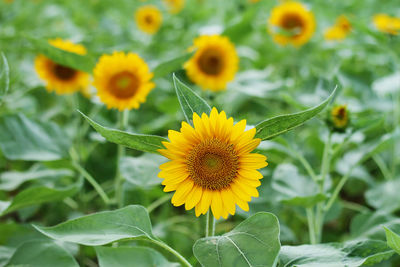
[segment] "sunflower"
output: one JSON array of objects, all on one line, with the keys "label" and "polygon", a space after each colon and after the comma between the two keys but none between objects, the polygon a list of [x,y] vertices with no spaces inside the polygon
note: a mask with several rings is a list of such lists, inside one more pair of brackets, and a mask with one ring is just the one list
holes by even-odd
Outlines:
[{"label": "sunflower", "polygon": [[273,9],[270,16],[269,20],[269,24],[268,28],[270,33],[273,35],[273,39],[279,44],[284,45],[291,44],[295,46],[300,46],[307,42],[311,38],[314,33],[315,29],[315,20],[314,16],[312,12],[307,10],[305,6],[300,3],[291,1],[287,1],[282,3],[278,6]]},{"label": "sunflower", "polygon": [[115,52],[111,55],[105,55],[101,56],[94,70],[94,85],[97,89],[97,93],[101,101],[106,104],[108,108],[116,108],[121,111],[125,109],[139,108],[140,103],[144,103],[149,92],[154,88],[155,84],[150,81],[153,76],[144,60],[134,53]]},{"label": "sunflower", "polygon": [[[89,74],[57,63],[43,55],[38,55],[35,60],[35,68],[38,76],[46,82],[46,89],[50,92],[54,91],[58,94],[67,94],[82,90],[83,93],[87,91],[89,83]],[[58,39],[49,40],[49,44],[55,47],[63,50],[69,52],[81,55],[86,55],[86,48],[79,44],[75,44],[71,42],[57,38]]]},{"label": "sunflower", "polygon": [[397,35],[399,33],[400,29],[400,18],[392,17],[386,14],[378,14],[373,17],[373,22],[375,26],[379,31],[393,35]]},{"label": "sunflower", "polygon": [[349,122],[349,116],[348,112],[347,107],[346,105],[340,105],[333,108],[332,107],[331,114],[331,121],[334,128],[334,129],[339,130],[343,130],[348,126]]},{"label": "sunflower", "polygon": [[162,21],[162,15],[159,9],[156,7],[152,5],[149,5],[141,7],[135,12],[135,19],[139,29],[149,34],[155,34],[159,29],[161,25]]},{"label": "sunflower", "polygon": [[209,117],[203,113],[201,117],[194,113],[193,117],[194,129],[187,123],[183,121],[180,132],[169,130],[168,135],[170,142],[162,142],[166,149],[160,149],[159,153],[171,160],[159,166],[161,170],[158,176],[164,179],[162,183],[165,187],[164,192],[175,191],[171,201],[174,206],[185,205],[186,211],[195,208],[196,216],[206,213],[210,207],[215,219],[227,218],[229,214],[235,215],[235,204],[247,212],[249,209],[248,203],[252,197],[258,197],[259,193],[256,188],[260,185],[261,173],[256,170],[268,165],[265,156],[255,153],[250,153],[260,144],[260,139],[254,138],[256,131],[255,127],[245,132],[246,121],[242,120],[234,125],[232,118],[227,119],[224,111],[218,113],[217,109],[213,108]]},{"label": "sunflower", "polygon": [[175,14],[179,13],[182,9],[183,9],[185,0],[164,0],[165,5],[167,6],[170,13]]},{"label": "sunflower", "polygon": [[329,28],[325,31],[324,36],[326,40],[341,40],[345,38],[351,30],[351,25],[349,20],[348,20],[346,16],[342,15],[343,16],[338,17],[336,21],[335,25]]},{"label": "sunflower", "polygon": [[209,89],[213,91],[217,91],[224,90],[229,82],[234,79],[235,73],[237,72],[239,59],[234,46],[227,37],[217,35],[205,36],[198,37],[194,41],[194,46],[190,49],[196,50],[195,54],[183,65],[190,80],[199,85],[204,89]]}]

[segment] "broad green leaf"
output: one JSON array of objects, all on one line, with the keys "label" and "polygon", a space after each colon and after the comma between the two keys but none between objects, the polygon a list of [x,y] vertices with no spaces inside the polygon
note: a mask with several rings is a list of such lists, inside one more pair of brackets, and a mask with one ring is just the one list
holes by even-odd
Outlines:
[{"label": "broad green leaf", "polygon": [[26,189],[20,192],[10,201],[3,203],[3,205],[0,204],[0,216],[2,216],[9,213],[29,206],[36,205],[44,203],[59,201],[67,197],[75,195],[81,188],[83,183],[83,179],[79,179],[77,182],[69,186],[61,188],[52,188],[44,186],[32,187]]},{"label": "broad green leaf", "polygon": [[157,176],[160,171],[159,166],[167,160],[163,157],[155,154],[145,154],[139,157],[125,157],[121,158],[119,166],[121,175],[129,182],[137,186],[142,187],[147,187],[156,185],[160,184],[162,180]]},{"label": "broad green leaf", "polygon": [[98,259],[100,267],[124,267],[128,266],[133,267],[152,267],[157,266],[162,267],[166,267],[181,266],[178,264],[172,263],[167,261],[164,256],[155,250],[151,249],[152,248],[140,247],[96,247],[96,252]]},{"label": "broad green leaf", "polygon": [[175,58],[161,63],[155,67],[153,71],[154,75],[154,78],[157,78],[165,76],[177,70],[181,69],[183,65],[192,55],[192,53],[188,53],[186,54]]},{"label": "broad green leaf", "polygon": [[299,206],[306,207],[310,207],[326,199],[326,195],[319,193],[318,185],[310,178],[305,177],[300,174],[295,166],[290,164],[280,164],[274,171],[272,183],[272,187],[277,193],[278,200],[286,204]]},{"label": "broad green leaf", "polygon": [[343,243],[331,243],[312,245],[288,246],[282,246],[279,258],[282,267],[315,267],[324,266],[347,267],[355,267],[363,265],[369,265],[376,264],[384,260],[388,259],[393,255],[394,251],[389,248],[384,241],[370,240],[366,240],[364,241],[354,241]]},{"label": "broad green leaf", "polygon": [[52,227],[43,227],[34,225],[34,227],[45,235],[51,238],[62,241],[76,243],[89,246],[98,246],[121,240],[143,238],[153,240],[154,238],[151,228],[151,223],[147,211],[144,207],[136,205],[132,205],[113,211],[106,211],[93,214],[67,221]]},{"label": "broad green leaf", "polygon": [[373,207],[382,211],[391,212],[400,209],[400,196],[399,192],[400,184],[400,179],[395,179],[393,180],[386,181],[373,187],[366,191],[365,196],[367,203]]},{"label": "broad green leaf", "polygon": [[235,266],[275,266],[280,249],[279,232],[279,225],[277,217],[271,213],[261,212],[250,217],[238,225],[231,231],[221,236],[217,236],[199,239],[194,245],[193,250],[196,257],[202,266],[224,266],[228,267]]},{"label": "broad green leaf", "polygon": [[317,106],[301,112],[290,114],[277,116],[267,120],[263,121],[256,125],[257,132],[255,137],[263,140],[270,139],[286,132],[302,124],[308,120],[312,118],[318,114],[328,105],[335,94],[337,89],[335,88],[329,97]]},{"label": "broad green leaf", "polygon": [[384,227],[386,235],[387,242],[388,246],[395,250],[399,255],[400,253],[400,235],[399,235],[395,233],[389,229],[385,227]]},{"label": "broad green leaf", "polygon": [[125,146],[129,148],[134,149],[141,151],[154,153],[158,153],[157,150],[159,149],[163,149],[162,141],[168,141],[166,138],[154,135],[150,135],[136,134],[126,132],[101,126],[101,125],[95,122],[84,114],[80,112],[83,117],[91,124],[93,128],[105,138],[109,141],[117,144]]},{"label": "broad green leaf", "polygon": [[197,113],[200,117],[203,113],[210,114],[211,109],[207,102],[198,95],[191,89],[183,83],[177,78],[174,73],[173,78],[174,84],[177,96],[183,112],[186,120],[190,124],[192,124],[193,113]]},{"label": "broad green leaf", "polygon": [[34,51],[38,53],[38,54],[42,54],[56,62],[61,65],[86,72],[91,73],[96,63],[96,59],[89,55],[80,55],[62,50],[55,47],[49,44],[46,40],[28,37],[29,42],[32,44]]},{"label": "broad green leaf", "polygon": [[400,219],[386,212],[377,210],[379,211],[371,212],[361,213],[357,215],[353,218],[351,222],[350,227],[351,238],[353,239],[357,238],[362,239],[366,238],[383,240],[385,236],[384,230],[381,225],[388,227],[393,230],[400,231]]},{"label": "broad green leaf", "polygon": [[0,246],[0,266],[4,266],[9,260],[14,253],[16,249],[12,247],[4,246]]},{"label": "broad green leaf", "polygon": [[15,266],[38,267],[52,267],[56,266],[71,267],[80,267],[76,261],[73,256],[68,253],[65,249],[59,246],[53,242],[45,241],[30,241],[23,244],[16,250],[6,266],[8,267]]},{"label": "broad green leaf", "polygon": [[16,171],[4,172],[0,174],[0,190],[10,191],[15,189],[25,182],[33,180],[44,179],[55,179],[63,177],[72,177],[74,173],[68,169],[46,169],[42,168],[38,169],[36,168],[32,169],[22,172]]},{"label": "broad green leaf", "polygon": [[70,144],[70,140],[60,127],[54,123],[50,122],[41,122],[29,119],[22,114],[14,116],[6,116],[0,123],[0,147],[5,157],[12,160],[50,161],[62,159],[67,157]]},{"label": "broad green leaf", "polygon": [[9,89],[10,80],[9,75],[9,67],[8,62],[4,54],[2,52],[1,54],[1,58],[2,62],[0,65],[0,100],[6,95]]}]

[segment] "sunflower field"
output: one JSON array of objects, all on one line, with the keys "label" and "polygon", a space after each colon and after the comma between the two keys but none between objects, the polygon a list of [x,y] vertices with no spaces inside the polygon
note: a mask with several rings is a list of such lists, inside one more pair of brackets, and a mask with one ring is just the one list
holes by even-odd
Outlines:
[{"label": "sunflower field", "polygon": [[231,0],[0,0],[0,266],[59,267],[149,267],[153,266],[256,267],[353,267],[364,266],[400,267],[400,0],[325,0]]}]

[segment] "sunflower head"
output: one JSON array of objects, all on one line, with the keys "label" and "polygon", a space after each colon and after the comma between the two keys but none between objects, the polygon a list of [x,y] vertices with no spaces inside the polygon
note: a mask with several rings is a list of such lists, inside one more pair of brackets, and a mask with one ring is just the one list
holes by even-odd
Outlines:
[{"label": "sunflower head", "polygon": [[239,59],[234,46],[227,37],[217,35],[205,36],[198,37],[194,41],[194,45],[191,49],[196,50],[195,54],[183,65],[190,80],[199,85],[204,89],[208,89],[214,91],[225,90],[228,82],[233,80],[238,68]]},{"label": "sunflower head", "polygon": [[273,35],[273,39],[279,44],[284,45],[291,44],[295,46],[300,46],[307,42],[311,38],[314,33],[315,29],[315,21],[314,16],[312,12],[307,10],[305,6],[300,3],[291,1],[285,1],[278,6],[273,9],[270,16],[268,26],[269,32]]},{"label": "sunflower head", "polygon": [[342,15],[336,19],[336,21],[335,25],[329,28],[324,32],[324,36],[326,40],[341,40],[345,38],[351,30],[351,26],[350,22],[347,18],[346,16]]},{"label": "sunflower head", "polygon": [[203,113],[201,117],[194,113],[193,118],[194,128],[184,121],[179,132],[171,130],[167,133],[171,142],[163,142],[165,148],[158,151],[170,160],[160,166],[161,171],[158,176],[163,179],[164,192],[175,191],[172,200],[172,205],[179,206],[185,204],[186,211],[195,208],[196,216],[206,213],[210,208],[216,220],[221,217],[226,218],[230,214],[234,214],[237,205],[245,211],[249,209],[248,203],[252,197],[258,197],[258,192],[256,188],[260,185],[261,173],[256,170],[268,166],[265,156],[255,153],[250,153],[260,144],[260,139],[254,138],[256,131],[255,127],[245,132],[246,120],[234,124],[232,118],[227,119],[225,112],[219,112],[213,107],[210,116]]},{"label": "sunflower head", "polygon": [[400,29],[400,18],[392,17],[386,14],[378,14],[373,17],[373,22],[375,26],[379,31],[393,35],[397,35],[399,33]]},{"label": "sunflower head", "polygon": [[151,5],[146,5],[148,6],[143,6],[136,10],[135,15],[135,20],[137,25],[139,29],[146,33],[151,34],[155,34],[159,29],[161,25],[162,21],[162,15],[159,9],[155,6]]},{"label": "sunflower head", "polygon": [[348,127],[350,119],[349,118],[349,113],[346,105],[340,105],[333,107],[330,112],[330,115],[328,121],[329,123],[335,131],[343,131]]},{"label": "sunflower head", "polygon": [[[75,92],[81,90],[83,93],[87,91],[89,83],[89,75],[86,73],[57,63],[43,55],[38,55],[35,60],[35,68],[40,78],[46,82],[46,89],[50,92],[54,91],[58,94],[66,94]],[[86,55],[86,49],[83,45],[77,44],[58,38],[57,39],[49,40],[49,44],[55,47],[65,51],[81,55]]]},{"label": "sunflower head", "polygon": [[167,7],[169,12],[172,14],[176,14],[180,12],[183,9],[185,1],[183,0],[165,0],[163,1]]},{"label": "sunflower head", "polygon": [[137,54],[131,53],[126,54],[123,52],[115,52],[111,55],[105,55],[101,56],[94,70],[94,85],[97,89],[97,93],[101,101],[109,108],[116,108],[121,111],[125,109],[139,108],[140,103],[144,103],[149,92],[154,88],[155,84],[150,81],[153,76],[144,60],[140,58]]}]

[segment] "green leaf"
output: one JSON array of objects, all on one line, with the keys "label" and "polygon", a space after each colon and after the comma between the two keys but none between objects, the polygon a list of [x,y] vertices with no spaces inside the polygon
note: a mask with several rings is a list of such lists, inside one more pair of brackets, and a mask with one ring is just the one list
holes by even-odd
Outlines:
[{"label": "green leaf", "polygon": [[302,124],[308,120],[312,118],[321,112],[329,103],[336,93],[336,87],[329,97],[317,106],[304,111],[292,114],[282,115],[271,118],[264,121],[256,125],[257,132],[255,137],[263,140],[270,139],[286,132]]},{"label": "green leaf", "polygon": [[71,196],[75,195],[81,188],[83,183],[83,179],[79,179],[77,182],[69,186],[61,188],[52,188],[44,186],[31,187],[20,192],[9,202],[3,202],[0,206],[0,217],[11,212],[30,206],[45,203],[58,201]]},{"label": "green leaf", "polygon": [[298,169],[294,165],[288,164],[280,164],[275,170],[273,176],[272,184],[272,188],[277,192],[277,200],[282,202],[286,204],[305,207],[310,207],[326,199],[326,195],[319,193],[318,185],[310,178],[308,178],[299,174]]},{"label": "green leaf", "polygon": [[52,161],[61,159],[67,157],[71,142],[67,135],[62,130],[59,126],[51,122],[41,122],[29,119],[22,114],[15,116],[7,116],[0,123],[0,147],[5,157],[12,160]]},{"label": "green leaf", "polygon": [[52,267],[56,266],[71,267],[79,267],[79,266],[75,259],[64,249],[56,244],[52,242],[46,241],[30,241],[23,244],[16,250],[6,266],[9,267],[13,266],[40,267]]},{"label": "green leaf", "polygon": [[271,213],[261,212],[250,217],[238,225],[231,231],[221,236],[217,236],[199,239],[194,245],[193,250],[196,257],[202,266],[274,266],[277,260],[280,248],[279,233],[279,225],[277,217]]},{"label": "green leaf", "polygon": [[9,89],[10,80],[9,75],[9,67],[8,62],[4,54],[4,53],[1,52],[2,64],[0,64],[0,100],[6,95]]},{"label": "green leaf", "polygon": [[159,266],[166,267],[179,266],[179,264],[172,263],[167,261],[164,256],[155,250],[150,248],[142,247],[96,247],[96,252],[98,259],[100,267],[124,267],[128,266],[135,267],[150,267]]},{"label": "green leaf", "polygon": [[0,174],[0,190],[10,191],[15,189],[25,182],[33,180],[44,179],[55,179],[68,176],[68,177],[72,177],[74,173],[68,169],[47,169],[39,168],[41,169],[33,168],[29,170],[22,172],[16,171],[4,172]]},{"label": "green leaf", "polygon": [[33,226],[39,231],[51,238],[62,241],[76,243],[89,246],[95,246],[104,245],[113,242],[126,239],[134,239],[143,238],[153,240],[154,238],[152,232],[150,219],[146,209],[144,207],[136,205],[132,205],[113,211],[105,211],[85,216],[65,222],[52,227]]},{"label": "green leaf", "polygon": [[106,127],[104,127],[94,121],[81,112],[80,112],[83,117],[91,124],[93,128],[105,138],[109,141],[117,144],[125,146],[129,148],[134,149],[141,151],[154,153],[158,153],[157,150],[162,149],[165,147],[162,144],[163,141],[168,141],[166,138],[154,135],[133,134],[115,129],[111,129]]},{"label": "green leaf", "polygon": [[371,212],[361,213],[355,216],[352,220],[350,226],[351,239],[363,239],[367,238],[372,239],[383,239],[385,236],[384,230],[381,226],[389,227],[393,230],[400,231],[400,219],[386,212],[377,210],[379,211]]},{"label": "green leaf", "polygon": [[49,44],[47,40],[40,39],[29,37],[28,36],[28,40],[32,45],[35,52],[42,54],[61,65],[86,72],[91,73],[96,64],[96,59],[89,55],[80,55],[62,50],[55,47]]},{"label": "green leaf", "polygon": [[155,78],[163,77],[177,70],[181,69],[183,64],[194,54],[192,53],[188,53],[181,56],[161,63],[155,67],[153,71],[154,75],[154,79]]},{"label": "green leaf", "polygon": [[400,187],[400,179],[395,179],[393,180],[386,181],[375,186],[366,191],[365,196],[367,203],[373,207],[378,209],[381,211],[392,212],[400,208],[400,195],[398,191]]},{"label": "green leaf", "polygon": [[166,158],[155,154],[145,154],[139,157],[124,157],[120,159],[119,169],[122,176],[129,182],[137,186],[142,187],[147,187],[156,185],[160,184],[162,180],[159,178],[157,176],[160,171],[159,166],[163,163],[167,161]]},{"label": "green leaf", "polygon": [[387,242],[388,246],[395,250],[399,255],[400,253],[400,235],[399,235],[395,233],[389,229],[385,227],[384,227],[386,235]]},{"label": "green leaf", "polygon": [[312,245],[290,246],[282,246],[280,254],[280,266],[285,267],[299,267],[322,266],[349,267],[356,267],[356,266],[376,264],[391,257],[394,252],[383,241],[371,240],[367,240],[363,241],[354,241],[343,243],[331,243]]},{"label": "green leaf", "polygon": [[189,124],[192,124],[193,113],[197,113],[200,117],[204,112],[209,116],[211,109],[207,102],[198,95],[191,89],[183,83],[177,78],[175,74],[173,74],[173,79],[176,92],[178,99],[185,117],[185,118]]}]

